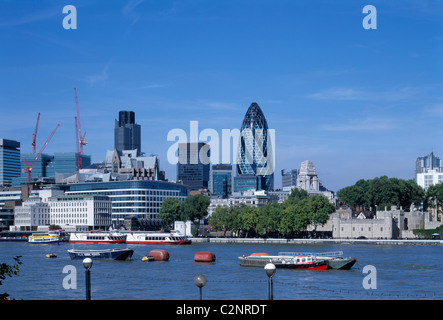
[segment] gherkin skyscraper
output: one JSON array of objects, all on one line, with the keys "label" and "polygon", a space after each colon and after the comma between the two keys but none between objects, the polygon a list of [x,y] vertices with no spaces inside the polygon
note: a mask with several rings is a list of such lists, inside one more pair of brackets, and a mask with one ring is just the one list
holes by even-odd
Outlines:
[{"label": "gherkin skyscraper", "polygon": [[253,102],[248,109],[243,120],[240,133],[240,139],[238,148],[237,167],[237,175],[254,175],[261,179],[261,188],[268,191],[274,189],[274,162],[272,140],[265,116],[257,103]]}]

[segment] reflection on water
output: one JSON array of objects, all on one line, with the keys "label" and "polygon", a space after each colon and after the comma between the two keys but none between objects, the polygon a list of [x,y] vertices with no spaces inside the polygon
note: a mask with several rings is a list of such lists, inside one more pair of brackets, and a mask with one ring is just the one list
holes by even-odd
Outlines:
[{"label": "reflection on water", "polygon": [[[117,245],[77,244],[74,248],[83,249],[93,249],[113,247],[129,247],[135,251],[131,261],[95,261],[91,270],[91,299],[127,299],[178,300],[199,299],[199,291],[192,281],[195,275],[204,274],[209,281],[203,289],[204,299],[215,300],[267,300],[267,276],[261,268],[240,267],[237,258],[242,255],[248,255],[254,252],[266,252],[273,254],[283,251],[307,251],[311,252],[344,251],[344,255],[357,257],[359,264],[347,271],[334,270],[322,271],[297,271],[278,268],[274,278],[274,298],[283,300],[300,299],[443,299],[442,284],[437,280],[443,270],[442,246],[393,246],[371,245],[310,245],[226,244],[196,243],[189,246]],[[58,245],[32,245],[21,242],[8,243],[0,242],[0,262],[13,263],[13,256],[21,255],[22,262],[20,276],[6,279],[0,288],[0,292],[8,292],[12,297],[27,299],[85,299],[84,269],[81,260],[70,260],[67,250],[75,246],[65,243]],[[377,290],[365,290],[362,285],[363,280],[366,275],[361,272],[364,265],[373,265],[377,272]],[[63,279],[68,275],[62,271],[66,265],[75,266],[77,273],[77,289],[63,289]],[[153,249],[160,249],[169,251],[170,259],[166,262],[142,262],[141,258],[146,255]],[[194,263],[194,254],[199,251],[214,252],[217,261],[213,264]],[[48,259],[44,256],[48,253],[56,253],[58,258]]]}]

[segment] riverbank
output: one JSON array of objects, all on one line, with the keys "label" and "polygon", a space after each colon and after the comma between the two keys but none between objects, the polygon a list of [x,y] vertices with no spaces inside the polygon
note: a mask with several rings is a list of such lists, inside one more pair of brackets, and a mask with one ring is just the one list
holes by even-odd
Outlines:
[{"label": "riverbank", "polygon": [[201,243],[205,242],[216,243],[249,244],[340,244],[344,245],[363,244],[386,245],[443,245],[443,240],[415,239],[339,239],[297,239],[259,238],[188,238],[195,243]]}]

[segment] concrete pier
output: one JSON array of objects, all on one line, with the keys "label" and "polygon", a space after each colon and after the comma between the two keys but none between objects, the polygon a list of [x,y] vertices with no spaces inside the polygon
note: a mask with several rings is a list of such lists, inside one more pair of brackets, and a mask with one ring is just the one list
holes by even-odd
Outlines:
[{"label": "concrete pier", "polygon": [[352,245],[364,244],[381,245],[443,245],[443,240],[413,239],[408,240],[404,239],[298,239],[262,238],[189,238],[195,243],[203,243],[207,242],[212,243],[253,244],[329,244]]}]

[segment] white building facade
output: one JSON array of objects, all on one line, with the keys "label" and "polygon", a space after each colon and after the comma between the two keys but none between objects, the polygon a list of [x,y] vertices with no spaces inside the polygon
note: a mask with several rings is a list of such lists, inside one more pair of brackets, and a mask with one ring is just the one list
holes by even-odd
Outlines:
[{"label": "white building facade", "polygon": [[109,197],[101,195],[87,195],[83,196],[79,195],[61,195],[48,198],[48,202],[51,210],[50,221],[50,225],[58,225],[67,231],[91,230],[98,229],[107,229],[111,226],[112,220],[112,203]]}]

